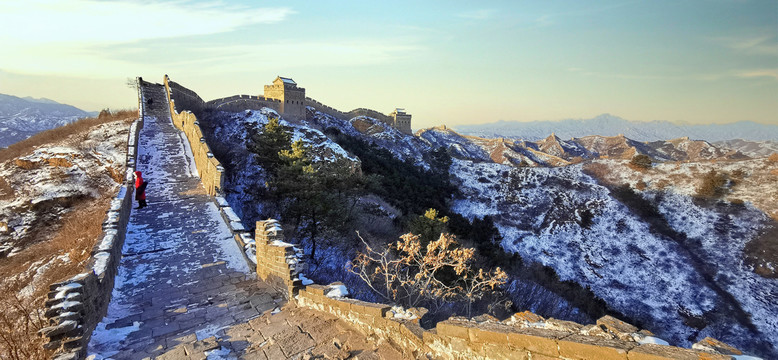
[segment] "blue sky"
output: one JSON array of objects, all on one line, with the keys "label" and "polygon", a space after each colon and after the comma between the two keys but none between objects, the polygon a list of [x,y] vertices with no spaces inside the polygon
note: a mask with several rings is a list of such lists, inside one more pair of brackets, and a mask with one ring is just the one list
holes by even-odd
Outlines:
[{"label": "blue sky", "polygon": [[0,3],[0,93],[49,98],[90,110],[132,107],[136,101],[124,82],[136,76],[159,83],[164,74],[198,92],[205,100],[236,94],[257,94],[278,75],[293,77],[315,99],[343,110],[365,106],[386,112],[401,106],[414,115],[414,128],[507,120],[527,121],[593,117],[604,112],[639,121],[665,120],[695,123],[721,123],[746,120],[778,124],[778,1],[719,0],[671,1],[404,1],[382,2],[348,1],[176,1],[7,0]]}]

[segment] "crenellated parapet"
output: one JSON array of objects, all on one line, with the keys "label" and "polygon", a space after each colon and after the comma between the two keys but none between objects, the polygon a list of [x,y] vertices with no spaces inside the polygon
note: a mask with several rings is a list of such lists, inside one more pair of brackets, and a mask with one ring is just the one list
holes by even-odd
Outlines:
[{"label": "crenellated parapet", "polygon": [[279,222],[273,219],[263,221],[257,221],[255,233],[256,270],[259,277],[263,280],[287,287],[290,298],[302,287],[302,281],[298,276],[306,269],[302,251],[293,244],[285,243],[283,231]]},{"label": "crenellated parapet", "polygon": [[170,113],[174,126],[185,134],[192,151],[199,176],[208,194],[213,196],[220,193],[224,170],[220,163],[214,156],[205,140],[197,118],[193,111],[205,109],[205,103],[193,92],[169,80],[169,76],[165,75],[164,82]]}]

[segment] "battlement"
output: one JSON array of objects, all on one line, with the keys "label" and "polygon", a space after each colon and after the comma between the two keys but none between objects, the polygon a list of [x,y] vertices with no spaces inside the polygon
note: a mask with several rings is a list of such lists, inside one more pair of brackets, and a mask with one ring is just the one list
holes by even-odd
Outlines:
[{"label": "battlement", "polygon": [[422,308],[404,310],[384,304],[373,303],[337,296],[334,292],[342,285],[338,283],[327,285],[310,284],[303,287],[297,274],[306,266],[296,253],[294,245],[284,242],[282,230],[277,221],[271,219],[257,223],[256,238],[257,273],[263,279],[281,279],[289,290],[288,296],[300,306],[331,314],[349,323],[367,336],[396,344],[406,357],[417,358],[426,354],[437,359],[628,359],[651,360],[664,359],[731,359],[731,355],[741,355],[740,351],[714,339],[707,338],[694,345],[692,349],[657,344],[651,333],[610,316],[601,317],[595,324],[586,325],[551,318],[547,319],[530,312],[518,313],[502,321],[487,315],[483,315],[472,319],[453,317],[438,323],[434,329],[423,329],[419,324],[419,319],[427,310]]}]

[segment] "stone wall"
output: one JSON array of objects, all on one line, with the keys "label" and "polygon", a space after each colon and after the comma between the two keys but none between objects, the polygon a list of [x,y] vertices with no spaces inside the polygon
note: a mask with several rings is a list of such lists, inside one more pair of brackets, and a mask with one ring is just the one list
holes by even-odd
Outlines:
[{"label": "stone wall", "polygon": [[169,76],[165,75],[164,82],[167,91],[168,91],[168,99],[176,99],[177,103],[174,108],[178,113],[187,110],[196,114],[200,114],[205,108],[206,104],[198,94],[191,90],[182,86],[181,85],[169,80]]},{"label": "stone wall", "polygon": [[300,306],[332,314],[349,323],[368,337],[389,342],[406,356],[414,358],[455,359],[606,359],[643,360],[678,359],[731,359],[731,355],[740,355],[740,351],[714,339],[707,338],[694,345],[692,349],[654,344],[653,334],[610,316],[603,317],[594,324],[585,325],[556,319],[546,319],[529,312],[518,313],[503,321],[484,315],[471,319],[453,317],[438,323],[434,329],[426,330],[419,326],[419,317],[426,313],[425,309],[405,309],[335,296],[329,292],[341,285],[337,283],[326,286],[314,284],[303,286],[297,276],[304,266],[294,245],[285,243],[282,230],[275,220],[257,221],[256,242],[257,274],[264,280],[275,280],[288,287],[290,296]]},{"label": "stone wall", "polygon": [[280,113],[280,101],[259,96],[243,95],[236,95],[234,96],[212,100],[205,103],[205,107],[209,109],[233,112],[238,112],[246,110],[259,110],[265,107],[270,108]]},{"label": "stone wall", "polygon": [[[240,220],[224,198],[219,194],[224,171],[220,163],[210,151],[201,130],[196,115],[185,106],[178,106],[176,94],[183,94],[184,98],[182,103],[190,103],[195,99],[200,99],[195,93],[169,80],[169,76],[165,75],[164,80],[168,96],[169,109],[174,126],[179,130],[183,132],[190,146],[198,173],[201,179],[202,184],[217,206],[224,221],[230,230],[234,239],[241,249],[244,249],[244,258],[250,266],[255,264],[255,257],[253,253],[254,245],[253,240]],[[248,95],[240,95],[227,98],[219,99],[203,104],[203,108],[209,108],[209,104],[229,103],[235,101],[245,100]]]},{"label": "stone wall", "polygon": [[48,339],[44,347],[55,351],[56,359],[80,359],[86,357],[86,347],[94,329],[106,314],[119,264],[132,205],[134,182],[132,175],[134,171],[137,153],[138,136],[143,124],[144,104],[140,88],[142,78],[137,78],[139,93],[139,119],[132,123],[128,137],[125,181],[112,200],[102,225],[103,231],[101,237],[93,248],[84,272],[64,281],[50,285],[50,290],[45,306],[45,316],[49,326],[40,331],[41,335]]},{"label": "stone wall", "polygon": [[[173,82],[165,74],[164,83],[168,96],[170,113],[174,126],[179,130],[183,131],[190,146],[201,181],[208,194],[214,196],[220,193],[221,186],[224,170],[220,163],[213,155],[204,138],[196,116],[192,111],[205,109],[205,103],[193,92]],[[194,104],[194,108],[189,107],[181,104]]]},{"label": "stone wall", "polygon": [[305,104],[307,107],[311,107],[320,112],[334,117],[336,118],[348,120],[347,114],[343,112],[328,106],[310,97],[306,97]]},{"label": "stone wall", "polygon": [[350,119],[359,116],[365,116],[373,118],[393,126],[393,119],[389,116],[374,110],[365,108],[358,108],[346,113],[348,119]]},{"label": "stone wall", "polygon": [[302,280],[297,276],[306,268],[302,258],[302,251],[294,245],[285,242],[282,228],[276,220],[270,219],[256,222],[255,236],[256,270],[258,275],[262,280],[274,283],[279,286],[287,289],[290,297],[295,295],[302,286]]}]

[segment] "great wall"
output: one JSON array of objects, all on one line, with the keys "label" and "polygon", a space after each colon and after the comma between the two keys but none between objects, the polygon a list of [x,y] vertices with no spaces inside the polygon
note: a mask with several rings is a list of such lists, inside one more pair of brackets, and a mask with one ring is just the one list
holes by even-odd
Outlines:
[{"label": "great wall", "polygon": [[[194,92],[164,77],[162,85],[146,82],[138,77],[139,119],[133,123],[128,141],[127,177],[106,215],[103,234],[82,274],[52,286],[46,313],[50,326],[40,333],[49,339],[46,347],[56,351],[56,359],[84,359],[93,333],[100,339],[113,328],[136,330],[121,341],[122,349],[112,358],[205,358],[207,352],[226,347],[241,358],[301,358],[330,349],[344,359],[353,355],[333,333],[321,338],[309,329],[319,327],[330,333],[351,332],[380,345],[376,354],[361,353],[354,358],[511,359],[730,359],[741,352],[710,337],[698,342],[690,349],[651,343],[651,333],[608,316],[587,325],[542,317],[526,311],[501,321],[485,314],[472,319],[453,317],[439,323],[432,329],[421,328],[418,317],[397,314],[390,305],[365,302],[332,295],[338,284],[304,284],[297,275],[306,268],[297,246],[285,242],[283,230],[276,220],[259,221],[251,235],[219,193],[224,170],[208,148],[195,114],[207,108],[239,111],[267,106],[282,113],[281,101],[259,97],[237,96],[205,102]],[[196,264],[196,280],[187,279],[180,287],[170,285],[177,277],[140,290],[141,294],[125,293],[135,269],[144,267],[143,261],[164,261],[166,266],[179,266],[170,262],[183,257],[153,258],[172,252],[155,244],[151,250],[142,246],[170,237],[183,239],[174,252],[186,252],[187,247],[206,247],[207,243],[194,243],[203,231],[219,232],[214,228],[227,229],[225,236],[241,249],[254,247],[256,259],[240,258],[255,272],[254,278],[225,267],[225,260],[209,253],[207,264],[200,254],[187,260]],[[132,211],[132,172],[150,163],[164,165],[176,180],[169,182],[182,201],[167,193],[171,217],[192,218],[179,224]],[[309,311],[329,320],[313,324],[308,320],[295,320],[277,305],[286,300],[298,309],[291,312]],[[372,110],[359,109],[344,114],[305,97],[304,105],[343,117],[372,114]],[[202,330],[213,323],[224,327],[221,335],[200,339]],[[167,221],[166,234],[151,240],[156,234],[137,230],[145,226],[153,227]],[[182,135],[182,147],[164,145],[156,137],[162,131],[170,140]],[[106,323],[118,304],[136,310]],[[206,210],[219,214],[217,219],[203,224],[197,216]],[[144,146],[164,146],[165,152],[154,160]],[[196,197],[203,211],[180,204]],[[158,279],[144,278],[134,285],[142,286]],[[425,309],[408,309],[411,314],[424,315]],[[191,160],[197,172],[186,170]],[[267,330],[275,324],[286,330]],[[117,277],[124,283],[114,284]],[[187,179],[198,179],[196,185]]]}]

